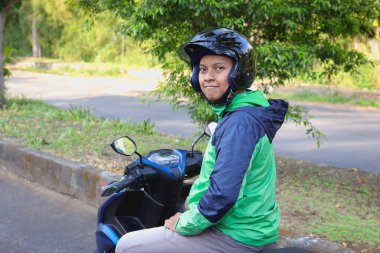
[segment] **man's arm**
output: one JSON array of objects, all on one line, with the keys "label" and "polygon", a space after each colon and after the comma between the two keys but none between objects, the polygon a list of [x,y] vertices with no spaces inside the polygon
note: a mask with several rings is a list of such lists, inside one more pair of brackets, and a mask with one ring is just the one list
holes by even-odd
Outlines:
[{"label": "man's arm", "polygon": [[176,227],[178,233],[185,235],[191,235],[199,233],[208,227],[219,222],[222,218],[232,207],[236,202],[239,196],[244,180],[246,172],[249,167],[253,152],[259,139],[262,134],[259,129],[263,129],[259,126],[253,129],[257,129],[257,133],[252,133],[252,129],[243,125],[238,123],[231,124],[221,138],[215,142],[215,146],[217,155],[214,169],[210,176],[210,186],[203,195],[197,207],[191,208],[182,215],[178,221]]}]

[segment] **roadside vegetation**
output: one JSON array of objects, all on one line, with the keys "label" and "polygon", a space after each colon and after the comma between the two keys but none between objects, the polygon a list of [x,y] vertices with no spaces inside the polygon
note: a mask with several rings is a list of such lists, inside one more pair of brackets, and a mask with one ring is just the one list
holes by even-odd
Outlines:
[{"label": "roadside vegetation", "polygon": [[[9,137],[16,138],[25,144],[32,148],[52,152],[61,157],[82,162],[91,164],[96,167],[113,171],[117,173],[121,173],[123,169],[122,164],[113,162],[111,164],[105,163],[103,159],[107,159],[114,154],[109,145],[116,138],[127,134],[137,142],[139,152],[145,154],[153,148],[191,147],[191,140],[171,137],[159,134],[155,129],[153,124],[150,120],[146,120],[138,124],[131,124],[126,121],[118,120],[98,119],[92,115],[90,110],[86,108],[73,108],[66,110],[52,106],[40,101],[25,99],[8,99],[6,110],[0,110],[0,134],[4,137]],[[123,157],[116,156],[117,160],[131,161],[130,159]]]},{"label": "roadside vegetation", "polygon": [[359,106],[367,107],[380,108],[380,99],[376,98],[370,99],[363,98],[355,94],[355,90],[352,91],[353,94],[345,95],[341,94],[336,91],[330,94],[322,94],[317,92],[309,91],[290,92],[282,93],[273,93],[269,96],[280,98],[287,100],[305,101],[325,103],[338,104],[345,104]]},{"label": "roadside vegetation", "polygon": [[[102,76],[113,77],[128,76],[130,69],[139,69],[158,68],[159,66],[153,58],[150,62],[149,57],[142,54],[138,54],[134,57],[134,61],[129,61],[123,64],[115,63],[78,62],[62,62],[57,59],[37,58],[18,58],[15,63],[7,66],[11,70],[18,70],[50,74],[69,76],[94,77]],[[148,60],[144,62],[143,58]]]},{"label": "roadside vegetation", "polygon": [[123,76],[127,73],[122,68],[118,67],[113,67],[105,69],[96,68],[86,69],[77,68],[68,66],[66,67],[61,67],[53,69],[47,69],[42,67],[36,66],[32,66],[34,67],[29,67],[13,68],[11,69],[20,70],[41,73],[52,74],[68,76],[83,76],[87,77],[100,76],[105,76],[116,77]]},{"label": "roadside vegetation", "polygon": [[[314,164],[277,157],[278,177],[278,199],[282,215],[281,234],[289,236],[316,236],[337,242],[360,251],[370,253],[378,252],[380,243],[380,209],[380,177],[354,169],[348,170],[325,167],[321,167]],[[145,154],[153,149],[164,148],[178,148],[189,149],[193,140],[177,138],[160,134],[155,129],[153,124],[148,120],[138,124],[132,124],[126,121],[117,120],[97,119],[92,115],[90,110],[83,108],[60,109],[40,101],[25,99],[7,99],[7,109],[0,111],[0,138],[9,138],[23,145],[69,159],[90,164],[95,167],[121,174],[124,165],[133,159],[115,154],[108,145],[117,137],[127,134],[137,142],[139,152]],[[205,147],[205,140],[198,146],[202,151]]]},{"label": "roadside vegetation", "polygon": [[335,75],[329,78],[325,77],[320,73],[313,76],[303,76],[301,75],[285,87],[275,88],[273,92],[268,95],[271,97],[279,97],[288,100],[306,101],[336,104],[345,104],[358,106],[380,108],[380,64],[374,66],[370,65],[361,66],[355,74],[339,72]]},{"label": "roadside vegetation", "polygon": [[380,91],[380,61],[374,61],[373,64],[365,64],[359,67],[356,71],[352,73],[338,72],[336,74],[329,77],[323,74],[323,70],[321,68],[317,68],[317,71],[313,74],[308,76],[304,75],[300,75],[295,81],[295,83],[300,82],[312,84],[318,84],[327,89],[336,88],[347,88],[364,90],[369,91]]}]

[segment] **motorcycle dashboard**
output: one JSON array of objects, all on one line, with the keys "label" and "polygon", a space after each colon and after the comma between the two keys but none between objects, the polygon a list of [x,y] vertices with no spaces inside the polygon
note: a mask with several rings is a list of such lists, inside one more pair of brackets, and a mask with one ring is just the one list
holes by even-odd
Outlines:
[{"label": "motorcycle dashboard", "polygon": [[173,167],[171,166],[176,165],[180,163],[180,156],[172,150],[170,149],[158,149],[160,150],[155,150],[150,152],[146,157],[151,161],[162,166]]}]

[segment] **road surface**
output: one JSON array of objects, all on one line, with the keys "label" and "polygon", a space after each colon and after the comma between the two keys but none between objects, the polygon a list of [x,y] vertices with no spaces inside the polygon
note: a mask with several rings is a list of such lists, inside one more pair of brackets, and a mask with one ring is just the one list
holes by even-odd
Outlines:
[{"label": "road surface", "polygon": [[0,246],[0,252],[13,253],[35,252],[44,253],[68,253],[66,252],[84,253],[93,252],[96,248],[95,240],[96,220],[97,210],[74,198],[49,190],[38,185],[9,174],[0,170]]}]

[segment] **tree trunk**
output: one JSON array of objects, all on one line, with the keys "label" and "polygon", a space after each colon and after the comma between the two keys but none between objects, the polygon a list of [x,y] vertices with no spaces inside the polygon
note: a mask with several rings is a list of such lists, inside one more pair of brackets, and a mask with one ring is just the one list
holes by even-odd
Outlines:
[{"label": "tree trunk", "polygon": [[4,109],[6,105],[5,96],[5,91],[4,72],[4,68],[5,62],[4,64],[5,59],[4,50],[4,36],[5,18],[7,11],[15,4],[20,2],[22,0],[8,0],[10,1],[5,1],[5,4],[2,4],[2,8],[0,10],[0,109]]},{"label": "tree trunk", "polygon": [[41,47],[38,41],[38,33],[37,22],[34,14],[33,13],[32,26],[32,45],[33,43],[32,50],[33,51],[32,53],[33,57],[41,57]]},{"label": "tree trunk", "polygon": [[2,10],[0,12],[0,107],[1,109],[5,107],[5,92],[4,73],[4,58],[5,60],[4,51],[4,32],[5,16],[5,12],[6,11]]}]

